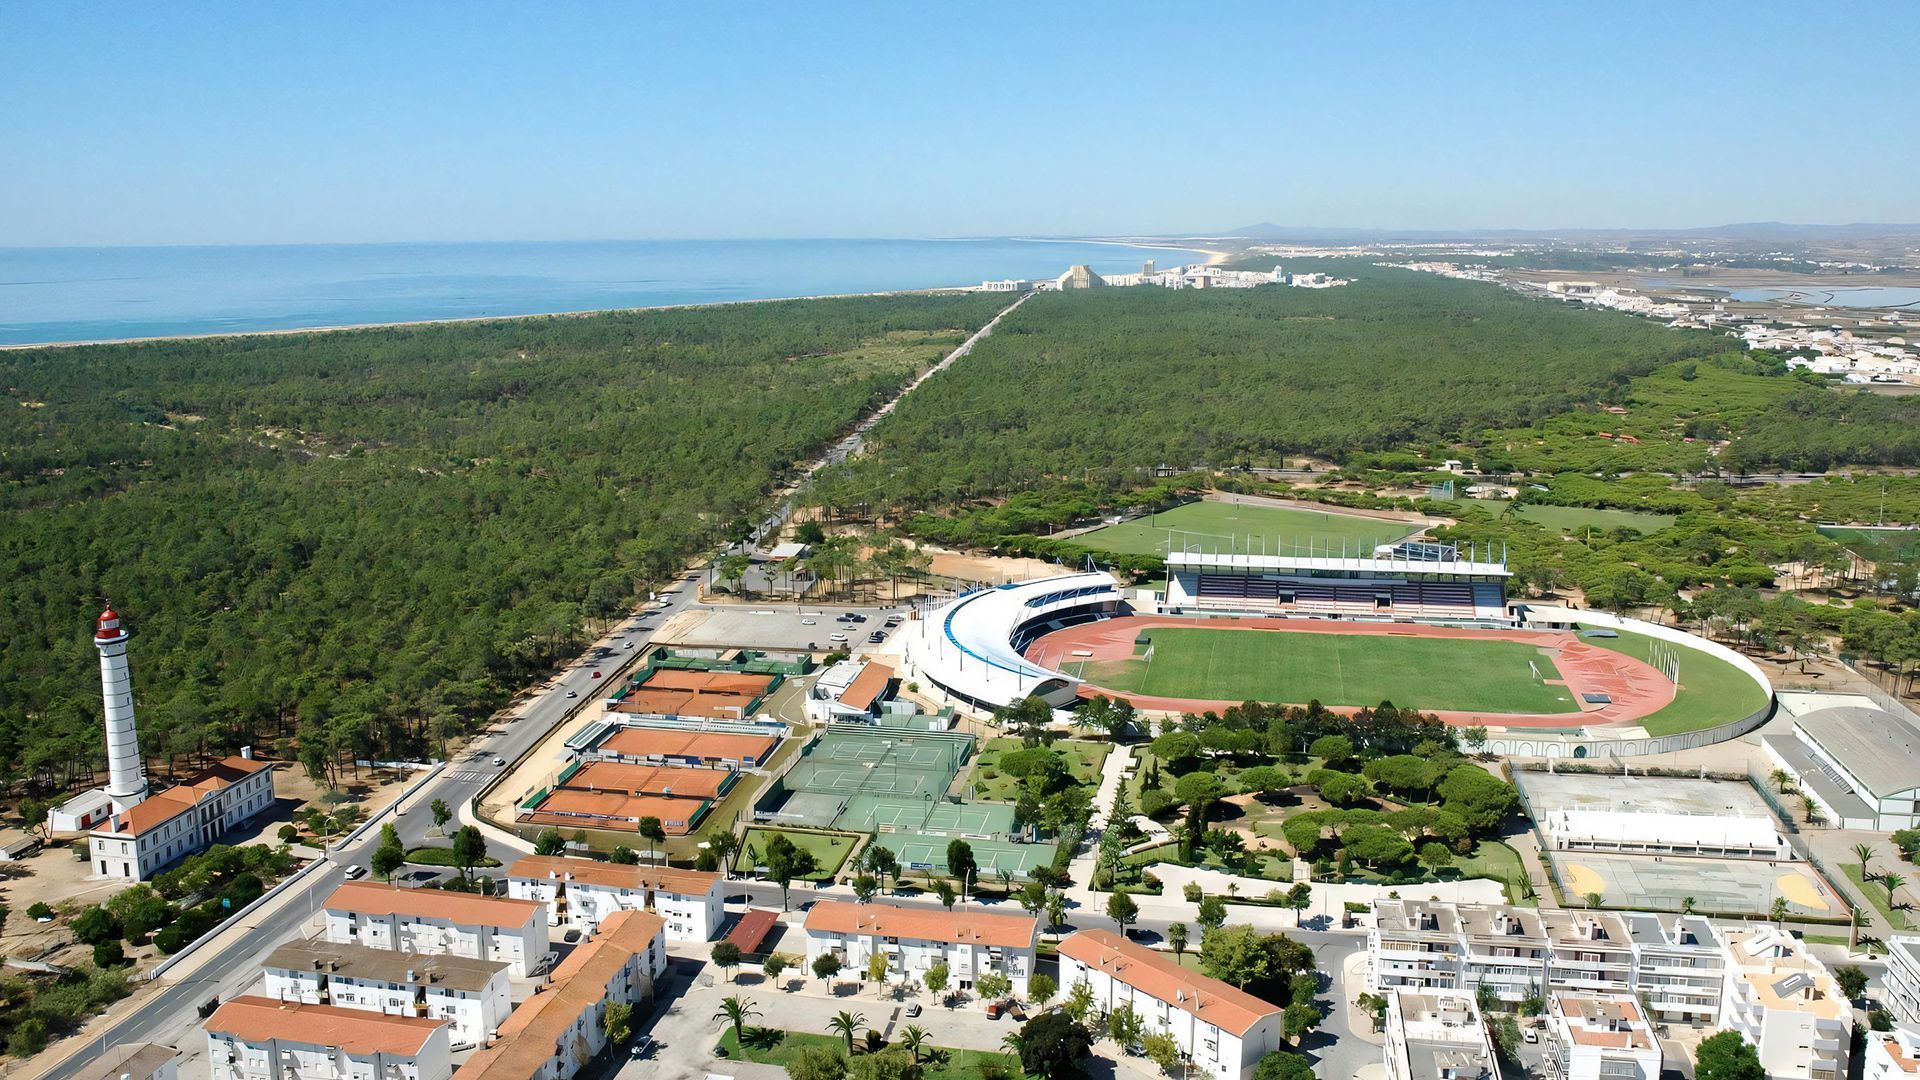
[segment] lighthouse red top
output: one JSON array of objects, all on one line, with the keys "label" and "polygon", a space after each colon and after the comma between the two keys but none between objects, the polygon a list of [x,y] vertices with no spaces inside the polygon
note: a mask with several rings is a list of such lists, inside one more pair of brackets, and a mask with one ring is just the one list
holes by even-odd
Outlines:
[{"label": "lighthouse red top", "polygon": [[98,617],[96,633],[96,640],[110,640],[126,636],[126,631],[121,627],[120,616],[108,605]]}]

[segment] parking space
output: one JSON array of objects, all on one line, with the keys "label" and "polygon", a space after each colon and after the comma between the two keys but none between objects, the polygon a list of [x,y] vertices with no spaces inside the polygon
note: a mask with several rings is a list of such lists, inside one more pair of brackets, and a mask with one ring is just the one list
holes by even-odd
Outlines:
[{"label": "parking space", "polygon": [[[888,609],[797,606],[704,605],[680,616],[665,642],[684,646],[710,648],[753,648],[823,652],[844,648],[850,650],[875,644],[868,640],[873,632],[892,633],[884,628],[885,619],[896,612]],[[846,614],[859,614],[865,622],[839,621]]]}]

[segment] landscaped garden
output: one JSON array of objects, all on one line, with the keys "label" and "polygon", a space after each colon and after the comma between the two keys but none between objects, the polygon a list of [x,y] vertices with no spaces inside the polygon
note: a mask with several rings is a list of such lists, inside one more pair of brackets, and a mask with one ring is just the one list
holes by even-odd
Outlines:
[{"label": "landscaped garden", "polygon": [[833,880],[858,840],[852,834],[755,827],[748,830],[735,857],[735,871],[753,871],[765,865],[764,856],[775,836],[784,836],[794,847],[811,855],[813,868],[810,872],[797,876],[797,880],[817,882]]},{"label": "landscaped garden", "polygon": [[988,740],[978,754],[972,781],[974,799],[1011,802],[1018,799],[1023,779],[1033,768],[1032,762],[1015,757],[1009,772],[1007,755],[1022,755],[1035,759],[1050,755],[1064,765],[1066,778],[1077,784],[1098,786],[1104,760],[1113,747],[1110,743],[1079,740],[1057,740],[1046,746],[1027,747],[1019,737],[999,737]]}]

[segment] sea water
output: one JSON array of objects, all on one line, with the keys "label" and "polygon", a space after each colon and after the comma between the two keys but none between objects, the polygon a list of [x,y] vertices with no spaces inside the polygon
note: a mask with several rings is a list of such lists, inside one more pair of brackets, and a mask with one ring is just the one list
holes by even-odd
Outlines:
[{"label": "sea water", "polygon": [[949,240],[841,240],[526,242],[198,247],[0,248],[0,344],[92,341],[581,311],[973,285],[989,279],[1054,277],[1080,262],[1099,272],[1137,271],[1147,259],[1163,267],[1202,260],[1194,251],[1092,242],[996,238]]}]

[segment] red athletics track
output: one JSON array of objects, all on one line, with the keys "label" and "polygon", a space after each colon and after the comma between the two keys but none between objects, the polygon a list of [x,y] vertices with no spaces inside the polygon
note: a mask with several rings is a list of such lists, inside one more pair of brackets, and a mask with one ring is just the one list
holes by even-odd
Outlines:
[{"label": "red athletics track", "polygon": [[[1128,616],[1063,629],[1039,638],[1028,647],[1026,659],[1053,669],[1078,661],[1129,659],[1139,632],[1152,627],[1193,627],[1275,633],[1308,633],[1500,640],[1541,646],[1578,702],[1585,693],[1602,693],[1612,698],[1611,703],[1559,714],[1513,714],[1422,709],[1455,726],[1476,726],[1553,728],[1634,723],[1664,708],[1672,700],[1674,685],[1648,663],[1580,640],[1574,633],[1558,631],[1484,630],[1397,623],[1348,622],[1331,620],[1211,619],[1158,616]],[[1219,711],[1243,702],[1155,697],[1107,690],[1088,684],[1081,687],[1082,696],[1097,694],[1130,700],[1138,710],[1175,713]],[[1356,707],[1338,707],[1334,711],[1353,712]],[[1092,656],[1072,656],[1083,649]]]}]

